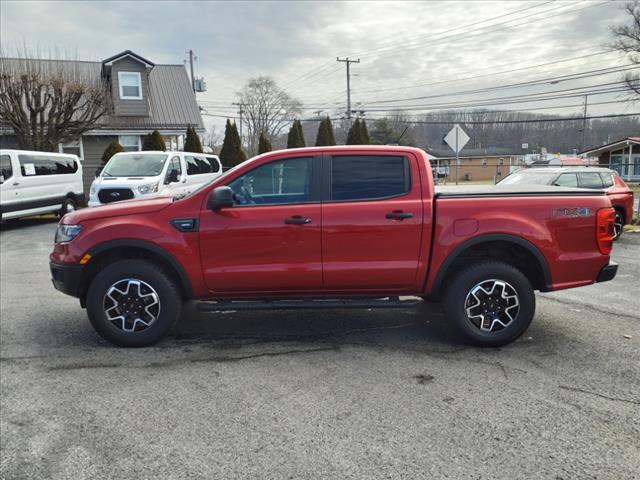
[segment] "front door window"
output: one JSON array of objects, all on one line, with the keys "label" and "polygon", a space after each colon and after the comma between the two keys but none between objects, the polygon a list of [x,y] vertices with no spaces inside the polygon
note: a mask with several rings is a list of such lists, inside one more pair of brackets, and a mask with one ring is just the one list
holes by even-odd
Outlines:
[{"label": "front door window", "polygon": [[311,188],[312,158],[298,158],[279,161],[266,164],[255,169],[240,177],[229,184],[235,195],[236,201],[239,205],[276,205],[306,203],[311,201]]}]

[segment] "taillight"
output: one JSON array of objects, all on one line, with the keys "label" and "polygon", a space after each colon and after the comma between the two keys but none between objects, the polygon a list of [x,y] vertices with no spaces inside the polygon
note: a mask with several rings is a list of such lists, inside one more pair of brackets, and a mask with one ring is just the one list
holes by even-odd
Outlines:
[{"label": "taillight", "polygon": [[596,238],[599,250],[603,254],[607,255],[611,253],[613,245],[613,240],[615,236],[614,222],[615,218],[615,212],[614,208],[609,207],[605,208],[599,209],[597,213]]}]

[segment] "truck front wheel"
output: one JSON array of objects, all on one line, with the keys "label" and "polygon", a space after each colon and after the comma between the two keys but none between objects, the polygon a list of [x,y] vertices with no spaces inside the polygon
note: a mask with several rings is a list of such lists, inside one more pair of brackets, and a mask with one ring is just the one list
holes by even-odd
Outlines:
[{"label": "truck front wheel", "polygon": [[90,284],[86,300],[88,316],[93,327],[105,339],[119,346],[128,347],[142,347],[152,345],[158,341],[168,332],[180,315],[182,300],[174,281],[167,273],[153,263],[145,260],[120,260],[102,269]]},{"label": "truck front wheel", "polygon": [[448,283],[444,301],[444,308],[447,319],[453,323],[465,341],[479,346],[494,347],[508,344],[522,335],[531,323],[535,310],[535,295],[530,282],[522,272],[507,264],[495,261],[488,261],[471,265],[455,274]]}]

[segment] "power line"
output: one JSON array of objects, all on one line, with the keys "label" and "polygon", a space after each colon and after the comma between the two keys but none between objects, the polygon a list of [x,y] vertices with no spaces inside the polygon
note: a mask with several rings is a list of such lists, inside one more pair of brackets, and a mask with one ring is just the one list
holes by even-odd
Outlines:
[{"label": "power line", "polygon": [[[366,103],[373,105],[421,100],[436,98],[450,97],[455,96],[489,92],[499,89],[518,87],[524,84],[513,84],[495,87],[490,87],[482,89],[471,90],[448,93],[435,94],[412,97],[370,101]],[[597,87],[601,86],[618,84],[622,82],[617,81],[616,82],[612,82],[582,87],[575,87],[568,89],[558,90],[547,92],[532,93],[522,95],[538,95],[563,92],[578,89]],[[633,67],[622,71],[632,70],[640,67],[635,64]],[[543,83],[550,83],[549,78]],[[618,73],[617,71],[615,72],[608,72],[611,73]],[[503,98],[510,98],[508,97],[500,97]]]},{"label": "power line", "polygon": [[[469,30],[422,42],[415,42],[407,45],[404,41],[401,46],[394,48],[387,48],[380,52],[364,53],[360,54],[361,59],[372,56],[379,58],[399,51],[404,51],[418,47],[439,44],[444,42],[448,42],[455,38],[463,36],[466,39],[486,33],[493,33],[523,25],[530,23],[531,20],[519,23],[509,25],[510,22],[526,19],[552,11],[564,8],[568,6],[572,7],[574,4],[568,5],[564,4],[556,7],[517,18],[478,28]],[[555,14],[541,17],[535,20],[538,21],[545,20],[570,13],[574,13],[580,11],[591,8],[598,7],[611,2],[613,0],[609,0],[596,4],[588,5],[584,7],[562,11]],[[503,25],[497,29],[494,27]],[[473,27],[473,24],[468,25]],[[442,33],[449,33],[447,31]]]},{"label": "power line", "polygon": [[[460,114],[477,115],[500,113],[527,113],[532,111],[561,109],[566,108],[584,107],[583,102],[578,104],[558,105],[541,107],[518,109],[488,110],[478,108],[476,109],[471,108],[467,110],[462,110],[461,112],[445,111],[428,112],[424,115],[435,116],[448,116]],[[607,101],[591,103],[588,105],[595,106],[617,104],[631,104],[626,100],[614,100],[610,101]],[[375,119],[388,118],[389,115],[373,112],[373,116],[368,114],[366,118]],[[412,115],[420,115],[418,113]]]},{"label": "power line", "polygon": [[[414,41],[427,37],[429,38],[458,30],[477,25],[520,13],[552,3],[557,0],[552,0],[513,11],[508,13],[493,17],[484,20],[463,25],[454,28],[439,32],[434,32],[424,35],[420,35],[415,37]],[[393,47],[400,44],[406,44],[407,40],[400,42],[396,41],[389,43],[389,45],[370,50],[353,53],[351,54],[355,56],[360,56],[369,55],[377,51]]]},{"label": "power line", "polygon": [[405,86],[376,89],[372,89],[358,90],[359,93],[374,93],[397,90],[419,88],[419,87],[432,86],[454,82],[473,80],[481,78],[519,72],[526,70],[535,69],[551,65],[567,63],[572,61],[601,55],[611,53],[611,51],[603,51],[590,54],[567,58],[560,60],[511,69],[466,77],[451,78],[434,82],[424,83]]},{"label": "power line", "polygon": [[[323,67],[321,66],[306,73],[285,86],[284,88],[291,88],[292,84],[298,83],[303,80],[310,80],[314,77],[318,76],[322,71],[326,70],[328,66]],[[416,46],[424,45],[428,45],[436,43],[442,43],[442,40],[449,40],[452,38],[469,33],[467,32],[463,31],[456,34],[443,37],[435,40],[431,40],[425,43],[420,43],[412,45],[403,45],[402,49],[413,48]],[[520,17],[489,26],[491,27],[505,23],[519,20],[533,16],[538,15],[566,7],[568,5],[561,5],[561,6],[535,13],[535,14]],[[559,14],[564,14],[573,11],[578,11],[587,8],[592,8],[601,4],[587,6],[581,9],[562,12]],[[483,21],[468,25],[466,26],[471,26],[482,23],[486,23],[493,19],[487,19]],[[466,27],[462,26],[442,32],[443,33],[458,30]],[[361,56],[369,56],[374,55],[371,53],[365,53]],[[494,19],[504,17],[505,15],[503,15],[493,18]],[[509,26],[509,28],[520,25],[519,23],[518,25]],[[527,7],[523,11],[533,7]],[[517,10],[516,12],[512,12],[512,14],[518,13]],[[603,4],[608,2],[602,2]],[[398,50],[397,48],[392,50]],[[380,56],[379,54],[374,56]]]},{"label": "power line", "polygon": [[571,117],[554,117],[535,119],[509,120],[485,121],[458,121],[460,120],[442,121],[416,120],[409,120],[403,123],[416,124],[436,124],[449,125],[455,123],[462,123],[467,125],[488,124],[513,124],[536,123],[558,122],[569,121],[579,121],[597,119],[610,118],[629,117],[640,116],[640,112],[635,113],[600,115],[583,117],[585,116]]},{"label": "power line", "polygon": [[[534,123],[544,123],[570,121],[579,121],[597,119],[631,117],[640,117],[640,111],[635,113],[619,114],[595,115],[585,117],[581,115],[576,117],[547,117],[535,119],[505,120],[483,121],[461,121],[458,119],[454,119],[447,121],[415,120],[404,120],[403,123],[412,124],[436,124],[449,125],[455,123],[462,123],[467,125],[488,124],[511,124]],[[310,117],[312,118],[297,119],[293,118],[284,120],[291,122],[295,120],[299,120],[303,122],[318,122],[322,120],[322,117]],[[202,113],[203,116],[207,116],[221,118],[238,119],[238,117],[224,115],[220,115],[208,113]],[[337,117],[331,117],[332,122],[343,118]]]}]

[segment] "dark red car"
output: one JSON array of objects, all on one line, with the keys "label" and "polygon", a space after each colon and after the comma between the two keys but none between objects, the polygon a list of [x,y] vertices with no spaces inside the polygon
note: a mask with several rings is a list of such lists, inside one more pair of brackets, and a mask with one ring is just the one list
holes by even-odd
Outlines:
[{"label": "dark red car", "polygon": [[609,197],[615,210],[615,240],[622,235],[624,225],[632,223],[634,196],[633,192],[616,172],[607,168],[593,167],[543,167],[541,168],[530,168],[519,170],[498,182],[499,186],[526,185],[550,185],[566,187],[597,189],[604,189]]},{"label": "dark red car", "polygon": [[455,325],[466,342],[495,347],[515,340],[526,330],[535,313],[535,290],[551,291],[611,280],[618,267],[610,262],[615,212],[604,191],[540,186],[465,188],[436,192],[428,158],[422,150],[406,147],[341,146],[283,150],[265,154],[243,163],[216,180],[183,197],[125,201],[65,215],[60,221],[50,262],[55,288],[79,298],[97,332],[122,347],[150,345],[164,336],[179,317],[183,301],[196,299],[198,308],[207,311],[252,309],[405,307],[420,301],[405,295],[442,299],[447,318]]}]

